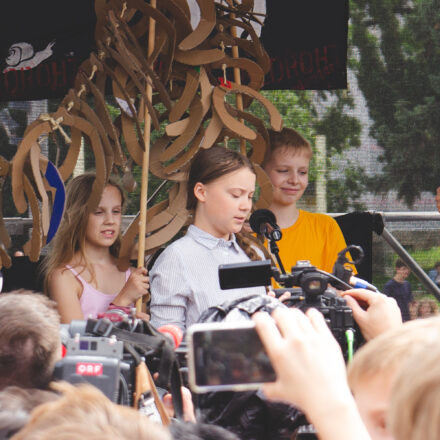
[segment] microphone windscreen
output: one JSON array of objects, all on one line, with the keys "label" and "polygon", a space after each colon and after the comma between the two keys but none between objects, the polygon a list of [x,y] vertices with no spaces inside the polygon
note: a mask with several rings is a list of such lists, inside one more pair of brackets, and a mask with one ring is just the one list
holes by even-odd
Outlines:
[{"label": "microphone windscreen", "polygon": [[183,338],[183,334],[182,330],[178,327],[174,325],[170,324],[167,324],[157,328],[158,331],[172,339],[175,348],[179,347],[180,343],[181,343]]},{"label": "microphone windscreen", "polygon": [[276,218],[273,212],[267,209],[258,209],[251,215],[249,219],[249,223],[253,231],[259,234],[261,233],[261,225],[265,223],[276,224]]}]

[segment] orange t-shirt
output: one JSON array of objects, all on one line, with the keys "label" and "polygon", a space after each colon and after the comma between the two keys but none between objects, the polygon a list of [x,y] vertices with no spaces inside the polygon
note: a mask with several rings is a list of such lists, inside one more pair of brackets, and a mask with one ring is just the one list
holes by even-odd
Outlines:
[{"label": "orange t-shirt", "polygon": [[[292,267],[295,266],[298,260],[308,260],[319,269],[332,273],[334,264],[337,258],[337,254],[347,246],[342,233],[336,221],[328,215],[300,210],[298,219],[293,225],[282,230],[283,235],[281,240],[277,242],[280,252],[280,257],[286,272],[290,272]],[[353,266],[354,273],[357,272]]]}]

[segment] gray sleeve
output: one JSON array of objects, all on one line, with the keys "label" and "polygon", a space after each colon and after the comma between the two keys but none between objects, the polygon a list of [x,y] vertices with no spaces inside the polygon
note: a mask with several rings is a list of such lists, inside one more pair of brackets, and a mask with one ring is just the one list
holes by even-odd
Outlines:
[{"label": "gray sleeve", "polygon": [[151,324],[156,327],[168,324],[176,325],[184,331],[186,324],[186,313],[188,298],[190,291],[189,285],[185,276],[185,267],[178,250],[174,246],[169,246],[160,256],[150,272],[151,300],[150,310],[151,316]]}]

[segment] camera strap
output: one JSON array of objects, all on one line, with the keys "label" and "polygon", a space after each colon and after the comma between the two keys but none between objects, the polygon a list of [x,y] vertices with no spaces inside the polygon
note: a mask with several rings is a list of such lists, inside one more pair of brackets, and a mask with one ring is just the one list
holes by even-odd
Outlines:
[{"label": "camera strap", "polygon": [[[170,390],[176,417],[183,420],[183,404],[181,392],[182,381],[176,356],[172,347],[167,338],[155,329],[148,323],[144,322],[143,331],[151,334],[135,332],[131,332],[127,330],[116,327],[112,322],[106,319],[97,320],[93,319],[88,319],[86,327],[86,332],[96,335],[107,337],[114,336],[124,343],[124,350],[133,356],[138,367],[142,362],[142,357],[144,357],[147,365],[149,360],[156,358],[159,360],[157,370],[159,374],[157,381],[158,387]],[[153,382],[152,387],[156,385]]]}]

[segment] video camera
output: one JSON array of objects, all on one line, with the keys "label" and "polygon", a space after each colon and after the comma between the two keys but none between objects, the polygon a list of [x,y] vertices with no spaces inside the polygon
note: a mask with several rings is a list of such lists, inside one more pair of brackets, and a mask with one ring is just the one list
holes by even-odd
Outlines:
[{"label": "video camera", "polygon": [[[136,408],[156,421],[161,422],[161,416],[158,410],[155,393],[162,397],[169,390],[172,395],[176,416],[181,418],[183,410],[180,388],[182,384],[177,360],[173,345],[168,337],[158,331],[145,321],[126,316],[114,323],[108,317],[83,321],[74,321],[69,325],[62,325],[61,337],[65,350],[65,357],[55,365],[54,379],[67,381],[71,383],[90,383],[98,388],[111,400],[116,403]],[[152,381],[150,373],[158,372],[157,387]]]},{"label": "video camera", "polygon": [[270,260],[247,262],[246,263],[223,265],[219,266],[220,288],[226,289],[250,287],[271,285],[272,277],[284,288],[274,289],[278,298],[285,292],[290,292],[291,297],[283,301],[288,307],[295,307],[305,311],[311,307],[315,308],[323,314],[334,336],[340,345],[346,359],[350,359],[357,342],[355,336],[357,332],[351,309],[347,305],[345,299],[337,295],[333,290],[329,289],[329,284],[335,277],[317,269],[307,261],[298,261],[290,274],[281,274],[277,268],[273,267]]},{"label": "video camera", "polygon": [[349,246],[340,252],[334,268],[335,275],[319,270],[307,260],[300,260],[291,269],[291,273],[286,273],[280,258],[276,242],[283,237],[272,211],[262,209],[254,212],[250,219],[250,225],[254,231],[265,236],[269,243],[270,250],[276,258],[281,271],[272,265],[271,260],[258,261],[220,266],[219,271],[220,285],[222,289],[228,289],[271,285],[273,278],[282,288],[274,289],[277,298],[286,292],[290,292],[290,297],[282,302],[289,307],[295,307],[305,311],[311,307],[315,308],[323,314],[335,338],[340,345],[346,359],[351,359],[353,352],[361,342],[362,336],[353,318],[352,310],[347,304],[344,298],[340,297],[329,285],[343,291],[353,287],[348,284],[352,273],[345,263],[353,263],[345,257],[349,251],[355,252],[358,256],[355,263],[359,263],[363,255],[362,249],[357,246]]}]

